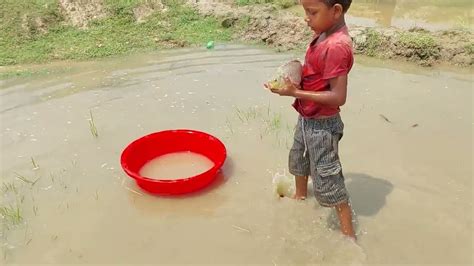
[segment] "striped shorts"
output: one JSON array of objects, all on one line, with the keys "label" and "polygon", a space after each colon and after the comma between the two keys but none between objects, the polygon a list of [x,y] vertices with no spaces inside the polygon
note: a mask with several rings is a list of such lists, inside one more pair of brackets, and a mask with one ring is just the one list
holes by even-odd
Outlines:
[{"label": "striped shorts", "polygon": [[311,176],[314,188],[315,197],[321,206],[332,207],[341,203],[347,202],[349,198],[345,185],[338,153],[338,144],[343,134],[344,125],[339,114],[330,118],[318,119],[307,119],[300,116],[296,128],[294,136],[294,142],[289,154],[289,169],[290,173],[296,176]]}]

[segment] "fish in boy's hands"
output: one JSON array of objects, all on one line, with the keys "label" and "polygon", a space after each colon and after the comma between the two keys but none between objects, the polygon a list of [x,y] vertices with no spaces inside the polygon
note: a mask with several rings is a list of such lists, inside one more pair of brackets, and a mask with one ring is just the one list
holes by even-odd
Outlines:
[{"label": "fish in boy's hands", "polygon": [[278,90],[284,87],[285,85],[284,80],[283,82],[282,78],[277,78],[275,79],[274,79],[268,82],[269,88],[274,90]]},{"label": "fish in boy's hands", "polygon": [[266,87],[271,90],[279,90],[285,87],[285,78],[289,79],[292,84],[298,85],[301,83],[302,73],[302,65],[300,61],[296,60],[293,60],[279,67],[277,71],[276,77],[268,82]]}]

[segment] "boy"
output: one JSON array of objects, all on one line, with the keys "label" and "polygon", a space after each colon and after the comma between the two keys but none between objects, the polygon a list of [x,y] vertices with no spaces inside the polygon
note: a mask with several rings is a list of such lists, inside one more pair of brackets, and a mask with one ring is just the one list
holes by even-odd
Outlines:
[{"label": "boy", "polygon": [[343,134],[343,123],[339,114],[339,107],[345,104],[347,91],[348,74],[352,67],[353,63],[352,43],[345,22],[344,16],[351,4],[351,0],[300,0],[306,14],[305,20],[310,28],[315,32],[315,37],[308,47],[303,68],[301,85],[292,84],[289,79],[285,79],[285,86],[279,89],[273,88],[268,84],[264,85],[278,95],[295,97],[294,107],[300,114],[295,133],[293,146],[289,155],[289,172],[295,175],[296,189],[295,198],[301,200],[306,199],[308,175],[312,177],[314,188],[315,196],[321,206],[330,207],[335,207],[340,222],[342,234],[356,239],[352,223],[352,212],[349,202],[349,197],[345,187],[344,180],[338,154],[338,144]]}]

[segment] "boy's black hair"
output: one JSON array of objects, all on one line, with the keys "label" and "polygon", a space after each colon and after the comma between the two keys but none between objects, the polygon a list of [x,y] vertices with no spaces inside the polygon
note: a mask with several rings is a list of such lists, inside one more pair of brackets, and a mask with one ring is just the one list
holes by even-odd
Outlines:
[{"label": "boy's black hair", "polygon": [[347,12],[347,11],[351,5],[352,0],[324,0],[324,1],[327,5],[331,7],[335,5],[335,4],[339,4],[343,7],[343,11],[344,13]]}]

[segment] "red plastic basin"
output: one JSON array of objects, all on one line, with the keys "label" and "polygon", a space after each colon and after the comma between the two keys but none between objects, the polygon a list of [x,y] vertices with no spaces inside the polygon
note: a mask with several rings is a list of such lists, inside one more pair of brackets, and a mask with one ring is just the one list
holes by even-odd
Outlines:
[{"label": "red plastic basin", "polygon": [[[121,164],[126,174],[134,179],[139,187],[148,192],[153,194],[168,195],[174,195],[188,193],[202,189],[211,183],[216,177],[226,158],[226,149],[223,143],[218,139],[204,132],[182,129],[184,130],[170,130],[153,133],[138,139],[129,144],[122,153],[121,158]],[[194,176],[171,180],[157,180],[144,177],[139,174],[140,170],[146,163],[155,158],[165,154],[188,151],[203,155],[210,159],[214,164],[212,168],[205,172]]]}]

